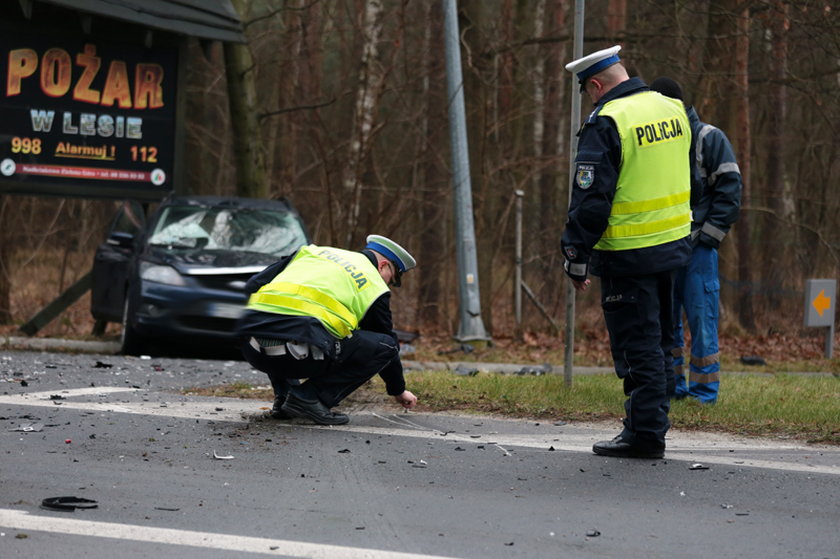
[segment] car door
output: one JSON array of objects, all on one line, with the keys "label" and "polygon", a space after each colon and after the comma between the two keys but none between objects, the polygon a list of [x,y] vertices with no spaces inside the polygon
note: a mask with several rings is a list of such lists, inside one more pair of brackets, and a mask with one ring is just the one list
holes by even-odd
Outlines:
[{"label": "car door", "polygon": [[146,221],[144,206],[135,201],[125,201],[118,210],[111,225],[106,241],[100,245],[95,252],[92,277],[91,304],[91,313],[95,319],[113,322],[121,322],[130,268],[139,247],[136,242],[142,234]]}]

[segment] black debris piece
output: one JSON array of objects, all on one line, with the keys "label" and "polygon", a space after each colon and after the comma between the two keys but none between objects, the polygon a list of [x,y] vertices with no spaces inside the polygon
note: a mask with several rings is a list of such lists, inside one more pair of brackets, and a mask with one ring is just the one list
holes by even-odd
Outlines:
[{"label": "black debris piece", "polygon": [[766,365],[766,361],[762,357],[758,356],[743,356],[739,359],[743,364],[748,365],[762,366]]},{"label": "black debris piece", "polygon": [[89,509],[98,508],[98,501],[72,496],[57,497],[47,498],[43,500],[40,506],[41,509],[68,512],[72,512],[77,509]]},{"label": "black debris piece", "polygon": [[343,450],[339,450],[338,453],[351,453],[350,449],[341,449]]},{"label": "black debris piece", "polygon": [[587,537],[597,537],[601,535],[601,533],[599,530],[595,529],[588,531],[586,534]]},{"label": "black debris piece", "polygon": [[100,361],[96,361],[94,368],[112,368],[113,364],[107,363]]}]

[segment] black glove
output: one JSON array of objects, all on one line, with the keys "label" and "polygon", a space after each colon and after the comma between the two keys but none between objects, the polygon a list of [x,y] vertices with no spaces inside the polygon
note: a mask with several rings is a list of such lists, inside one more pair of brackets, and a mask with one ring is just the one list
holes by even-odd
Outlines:
[{"label": "black glove", "polygon": [[580,255],[575,247],[571,245],[564,245],[561,243],[562,252],[565,259],[564,264],[564,272],[573,280],[582,282],[586,280],[588,272],[588,258],[585,259]]},{"label": "black glove", "polygon": [[583,282],[587,279],[588,269],[588,263],[571,262],[568,260],[564,260],[564,272],[573,280]]}]

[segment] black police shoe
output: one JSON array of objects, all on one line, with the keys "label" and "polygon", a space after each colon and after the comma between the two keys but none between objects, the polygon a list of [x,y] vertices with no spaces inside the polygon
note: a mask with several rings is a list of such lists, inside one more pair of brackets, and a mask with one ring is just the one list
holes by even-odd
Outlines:
[{"label": "black police shoe", "polygon": [[273,419],[284,420],[292,419],[293,417],[282,410],[282,406],[288,396],[284,395],[286,394],[275,396],[275,397],[272,409],[267,416]]},{"label": "black police shoe", "polygon": [[649,459],[656,459],[664,457],[664,445],[631,443],[623,439],[620,435],[609,441],[601,441],[593,445],[593,452],[598,455],[616,457],[642,458]]},{"label": "black police shoe", "polygon": [[292,417],[303,418],[309,419],[318,424],[325,425],[340,425],[349,423],[349,417],[345,414],[333,412],[328,408],[319,400],[307,400],[290,393],[282,405],[281,410]]}]

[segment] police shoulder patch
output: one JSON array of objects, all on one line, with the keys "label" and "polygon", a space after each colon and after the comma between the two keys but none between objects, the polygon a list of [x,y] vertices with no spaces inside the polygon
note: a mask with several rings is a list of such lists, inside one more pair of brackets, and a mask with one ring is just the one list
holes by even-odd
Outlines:
[{"label": "police shoulder patch", "polygon": [[594,183],[595,177],[595,169],[594,165],[580,163],[577,165],[576,182],[581,189],[587,189]]}]

